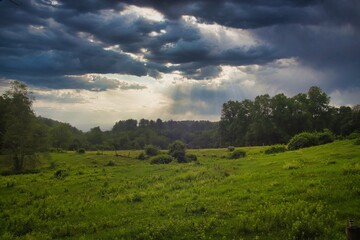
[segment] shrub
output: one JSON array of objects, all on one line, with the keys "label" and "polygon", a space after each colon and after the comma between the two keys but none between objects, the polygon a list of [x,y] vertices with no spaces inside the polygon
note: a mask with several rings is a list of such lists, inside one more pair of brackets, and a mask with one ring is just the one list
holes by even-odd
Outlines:
[{"label": "shrub", "polygon": [[198,161],[197,160],[197,156],[194,154],[186,154],[186,162]]},{"label": "shrub", "polygon": [[84,148],[81,148],[77,150],[77,153],[81,154],[85,154],[85,152],[86,152]]},{"label": "shrub", "polygon": [[287,150],[285,145],[275,145],[273,146],[272,146],[264,151],[265,154],[269,154],[278,153],[285,152]]},{"label": "shrub", "polygon": [[50,152],[62,153],[66,152],[61,148],[50,148]]},{"label": "shrub", "polygon": [[360,137],[358,138],[354,141],[354,145],[360,145]]},{"label": "shrub", "polygon": [[322,132],[320,132],[316,134],[318,139],[318,144],[320,145],[333,142],[335,138],[333,134],[330,130],[326,129]]},{"label": "shrub", "polygon": [[289,142],[288,145],[288,149],[290,150],[294,150],[313,146],[320,145],[328,143],[333,142],[335,138],[333,134],[330,130],[326,129],[322,132],[314,133],[307,132],[303,132],[294,136]]},{"label": "shrub", "polygon": [[183,163],[186,162],[186,146],[182,141],[178,140],[169,145],[169,155],[175,158],[179,163]]},{"label": "shrub", "polygon": [[142,152],[138,155],[137,159],[141,160],[145,160],[146,158],[145,154],[146,153]]},{"label": "shrub", "polygon": [[151,164],[168,164],[168,163],[172,162],[173,158],[174,157],[164,154],[160,155],[158,155],[151,158],[150,161]]},{"label": "shrub", "polygon": [[144,148],[145,154],[149,156],[155,156],[159,154],[160,150],[158,147],[151,145],[146,145]]},{"label": "shrub", "polygon": [[229,158],[231,159],[235,159],[242,158],[246,156],[246,152],[245,151],[241,149],[238,149],[234,151],[230,154]]},{"label": "shrub", "polygon": [[360,138],[360,133],[358,132],[354,132],[350,134],[347,138],[347,139],[351,140],[355,139]]},{"label": "shrub", "polygon": [[54,173],[54,177],[58,179],[63,179],[70,174],[69,173],[67,170],[61,169],[59,170],[58,170]]},{"label": "shrub", "polygon": [[235,147],[233,146],[228,146],[227,149],[229,152],[233,152],[235,149]]},{"label": "shrub", "polygon": [[105,165],[108,166],[115,166],[116,165],[114,161],[112,160],[111,160]]},{"label": "shrub", "polygon": [[290,150],[294,150],[313,146],[318,145],[318,141],[317,134],[307,132],[303,132],[299,134],[298,134],[291,138],[288,144],[288,149]]}]

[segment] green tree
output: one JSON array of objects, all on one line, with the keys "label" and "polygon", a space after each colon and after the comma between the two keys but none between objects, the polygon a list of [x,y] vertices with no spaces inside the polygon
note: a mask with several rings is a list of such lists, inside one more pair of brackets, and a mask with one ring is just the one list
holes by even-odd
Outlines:
[{"label": "green tree", "polygon": [[183,163],[186,162],[186,146],[182,141],[178,140],[169,145],[169,155],[175,158],[179,163]]},{"label": "green tree", "polygon": [[53,147],[65,149],[68,149],[72,139],[71,140],[72,135],[71,130],[71,126],[67,124],[59,124],[59,125],[55,127],[51,130],[51,134]]},{"label": "green tree", "polygon": [[1,97],[0,95],[0,154],[1,152],[1,147],[3,144],[3,136],[5,132],[5,127],[6,121],[5,117],[6,111],[6,102],[2,95]]},{"label": "green tree", "polygon": [[248,130],[246,134],[246,141],[248,145],[267,145],[272,143],[274,138],[276,138],[275,127],[272,121],[271,116],[272,111],[271,106],[271,100],[270,95],[266,94],[264,95],[256,96],[251,113],[252,118],[250,119],[252,120]]},{"label": "green tree", "polygon": [[272,120],[274,124],[275,130],[278,134],[279,138],[276,142],[281,142],[283,143],[288,142],[289,138],[290,138],[292,122],[291,113],[291,100],[286,96],[282,93],[274,96],[271,100],[272,116]]},{"label": "green tree", "polygon": [[95,146],[95,148],[103,144],[103,135],[101,130],[99,126],[96,127],[92,128],[91,128],[89,132],[87,134],[87,139],[89,142],[89,143],[93,145],[93,149]]},{"label": "green tree", "polygon": [[5,132],[3,138],[3,148],[13,156],[13,164],[15,172],[21,172],[23,169],[25,160],[36,159],[38,153],[46,150],[47,134],[38,123],[32,108],[32,104],[34,100],[32,94],[28,89],[26,85],[17,81],[13,81],[10,89],[5,93],[3,97],[6,103],[5,126]]},{"label": "green tree", "polygon": [[352,126],[354,133],[355,131],[360,132],[360,104],[356,104],[358,105],[353,106],[352,111],[352,117],[351,124],[353,127]]},{"label": "green tree", "polygon": [[327,96],[325,92],[322,91],[319,87],[313,86],[311,86],[307,94],[308,100],[308,111],[312,119],[312,126],[314,130],[320,131],[327,127],[329,124],[330,119],[328,114],[330,97]]}]

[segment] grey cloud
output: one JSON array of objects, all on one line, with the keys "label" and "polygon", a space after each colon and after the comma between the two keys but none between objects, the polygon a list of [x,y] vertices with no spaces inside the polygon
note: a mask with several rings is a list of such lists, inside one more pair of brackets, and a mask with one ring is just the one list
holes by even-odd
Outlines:
[{"label": "grey cloud", "polygon": [[[142,76],[148,75],[158,78],[164,73],[180,71],[184,77],[200,80],[218,76],[220,65],[244,66],[253,64],[264,65],[278,59],[294,57],[303,65],[324,71],[328,76],[329,89],[338,87],[345,88],[358,87],[360,75],[358,68],[360,48],[359,40],[360,12],[360,2],[355,0],[330,1],[308,0],[244,1],[228,0],[224,1],[186,0],[165,1],[161,0],[126,0],[122,1],[108,0],[73,1],[67,0],[59,1],[60,4],[53,4],[49,1],[40,1],[30,0],[21,2],[21,6],[17,6],[7,1],[1,1],[0,13],[2,17],[0,21],[0,77],[23,80],[33,84],[56,88],[68,87],[72,84],[77,88],[91,89],[90,85],[64,75],[81,75],[89,73],[115,73]],[[179,18],[184,15],[195,16],[199,21],[248,30],[261,42],[255,47],[238,47],[214,52],[211,40],[205,41],[197,28],[185,23]],[[158,10],[166,16],[163,22],[150,21],[143,17],[118,14],[126,8],[127,4],[148,7]],[[144,56],[146,63],[130,57],[127,53],[141,54],[142,48],[147,50]],[[98,86],[92,85],[97,89],[114,88],[111,84]],[[119,45],[119,51],[103,50],[114,45]],[[181,64],[167,66],[166,63]],[[152,31],[159,34],[151,36]],[[94,42],[90,42],[88,38],[93,38]]]},{"label": "grey cloud", "polygon": [[325,73],[327,78],[321,84],[327,91],[336,88],[360,87],[360,68],[360,60],[358,56],[360,55],[360,45],[357,39],[360,39],[360,32],[350,27],[347,27],[335,29],[325,25],[325,26],[308,27],[300,26],[275,27],[267,29],[260,29],[254,32],[260,38],[272,45],[281,55],[289,57],[290,56],[297,58],[300,63],[304,66]]},{"label": "grey cloud", "polygon": [[38,100],[44,100],[47,102],[64,103],[68,104],[83,103],[87,103],[88,101],[82,97],[80,96],[76,96],[70,93],[55,94],[50,92],[38,92],[36,93],[35,94],[35,99]]},{"label": "grey cloud", "polygon": [[123,82],[119,84],[119,88],[122,90],[142,90],[147,88],[148,87],[138,84],[131,84],[124,82]]},{"label": "grey cloud", "polygon": [[[129,83],[115,79],[93,75],[88,76],[74,75],[72,76],[51,76],[44,78],[29,76],[23,77],[27,83],[39,88],[58,89],[73,89],[93,91],[104,91],[112,89],[131,90],[140,90],[145,89],[148,87],[135,83]],[[8,80],[4,78],[5,79],[0,79],[0,82],[5,82]]]}]

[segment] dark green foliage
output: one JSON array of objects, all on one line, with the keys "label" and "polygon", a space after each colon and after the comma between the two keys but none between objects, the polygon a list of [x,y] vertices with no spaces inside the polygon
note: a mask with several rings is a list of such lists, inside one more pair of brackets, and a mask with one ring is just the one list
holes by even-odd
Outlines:
[{"label": "dark green foliage", "polygon": [[356,140],[355,138],[354,145],[360,145],[360,138],[357,138]]},{"label": "dark green foliage", "polygon": [[166,149],[170,143],[178,139],[186,143],[191,148],[201,148],[218,147],[218,135],[217,131],[218,123],[206,121],[162,121],[161,119],[153,120],[142,119],[138,122],[132,119],[116,122],[111,132],[103,132],[104,140],[105,143],[107,138],[115,149],[142,149],[147,145],[152,145],[157,146],[161,149]]},{"label": "dark green foliage", "polygon": [[61,148],[55,148],[53,147],[49,149],[51,153],[52,152],[61,153],[65,153],[65,151]]},{"label": "dark green foliage", "polygon": [[150,161],[151,164],[167,164],[173,161],[174,158],[168,155],[164,154],[160,155],[158,155],[151,158]]},{"label": "dark green foliage", "polygon": [[[232,145],[245,146],[281,144],[287,143],[292,136],[305,131],[310,132],[321,131],[326,128],[338,135],[346,136],[352,132],[360,130],[360,105],[356,105],[352,108],[343,106],[339,108],[333,107],[329,105],[330,98],[318,87],[312,86],[307,93],[300,93],[290,98],[282,94],[278,94],[271,98],[268,94],[257,96],[254,100],[232,101],[223,104],[219,126],[219,131],[221,146]],[[324,140],[329,141],[332,136],[326,135]]]},{"label": "dark green foliage", "polygon": [[360,138],[360,133],[358,132],[354,132],[352,133],[346,138],[351,140],[355,139]]},{"label": "dark green foliage", "polygon": [[146,145],[144,148],[145,154],[148,156],[155,156],[159,154],[160,150],[158,147],[151,145]]},{"label": "dark green foliage", "polygon": [[323,132],[312,133],[308,132],[304,132],[296,135],[289,141],[288,145],[288,149],[290,150],[294,150],[298,149],[303,148],[330,143],[334,141],[334,137],[332,133],[328,130],[324,130]]},{"label": "dark green foliage", "polygon": [[186,162],[190,162],[197,161],[197,156],[194,154],[186,154]]},{"label": "dark green foliage", "polygon": [[146,156],[144,152],[142,152],[138,155],[137,159],[141,160],[145,160],[146,158]]},{"label": "dark green foliage", "polygon": [[70,174],[69,173],[68,171],[63,169],[61,169],[57,170],[54,174],[54,177],[58,179],[63,179]]},{"label": "dark green foliage", "polygon": [[318,144],[320,145],[333,142],[335,138],[332,132],[329,131],[331,130],[326,129],[322,132],[320,132],[316,134],[318,139]]},{"label": "dark green foliage", "polygon": [[182,141],[178,140],[169,145],[169,155],[173,157],[180,163],[185,163],[186,161],[186,156],[185,158],[186,152],[186,146]]},{"label": "dark green foliage", "polygon": [[272,146],[264,151],[265,154],[269,154],[278,153],[285,152],[287,149],[285,145],[275,145],[273,146]]},{"label": "dark green foliage", "polygon": [[81,148],[77,150],[77,153],[81,154],[85,154],[85,152],[86,152],[84,148]]},{"label": "dark green foliage", "polygon": [[17,81],[13,81],[10,88],[0,99],[0,106],[4,107],[0,112],[0,133],[1,137],[0,142],[5,153],[7,153],[11,155],[13,163],[13,170],[16,172],[23,172],[25,163],[31,161],[36,162],[39,153],[44,152],[48,150],[48,131],[43,125],[36,121],[35,115],[32,109],[33,98],[32,94],[28,89],[26,85]]},{"label": "dark green foliage", "polygon": [[233,151],[229,156],[230,159],[237,159],[242,158],[246,156],[246,152],[244,150],[240,149],[237,149]]},{"label": "dark green foliage", "polygon": [[302,132],[302,133],[296,135],[289,141],[288,145],[288,149],[290,150],[294,150],[318,145],[318,141],[317,134],[315,133],[306,132]]}]

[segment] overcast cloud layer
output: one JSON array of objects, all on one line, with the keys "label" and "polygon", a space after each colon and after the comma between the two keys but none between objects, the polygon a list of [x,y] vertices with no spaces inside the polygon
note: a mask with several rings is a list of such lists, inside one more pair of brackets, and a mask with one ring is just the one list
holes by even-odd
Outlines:
[{"label": "overcast cloud layer", "polygon": [[332,97],[332,103],[338,105],[352,105],[360,102],[360,0],[335,0],[321,1],[309,0],[243,1],[175,0],[171,1],[151,0],[91,0],[87,1],[15,0],[18,5],[8,0],[1,0],[0,5],[0,87],[5,90],[9,80],[19,80],[28,84],[34,91],[38,100],[34,107],[38,114],[71,123],[85,130],[96,124],[108,129],[116,121],[129,118],[196,119],[219,120],[221,104],[231,99],[239,100],[267,93],[274,94],[283,92],[289,95],[305,91],[311,86],[318,85]]}]

